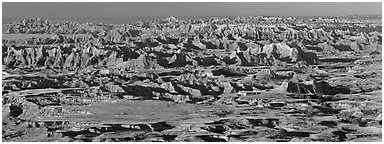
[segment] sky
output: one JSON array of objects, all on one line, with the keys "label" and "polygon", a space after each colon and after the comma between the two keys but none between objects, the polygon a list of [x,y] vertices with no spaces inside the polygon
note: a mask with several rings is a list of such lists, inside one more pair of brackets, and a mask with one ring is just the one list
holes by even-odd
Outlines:
[{"label": "sky", "polygon": [[381,2],[313,2],[309,3],[301,2],[232,2],[220,2],[216,3],[198,2],[193,3],[189,2],[183,2],[179,3],[175,2],[157,2],[135,3],[131,2],[127,3],[119,2],[112,2],[108,3],[104,2],[94,2],[90,3],[82,2],[70,2],[66,3],[60,2],[3,2],[2,5],[2,14],[3,19],[18,19],[42,17],[43,18],[116,18],[139,17],[184,16],[251,16],[258,16],[262,15],[267,16],[335,16],[355,14],[382,14]]}]

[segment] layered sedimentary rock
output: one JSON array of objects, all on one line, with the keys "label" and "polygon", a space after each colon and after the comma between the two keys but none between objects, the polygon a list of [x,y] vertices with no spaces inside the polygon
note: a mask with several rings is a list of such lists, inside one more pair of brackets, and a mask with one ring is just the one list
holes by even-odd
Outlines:
[{"label": "layered sedimentary rock", "polygon": [[213,17],[207,20],[180,20],[172,16],[163,20],[143,21],[131,24],[103,24],[68,22],[58,22],[40,19],[28,19],[3,25],[3,74],[2,78],[3,116],[3,141],[187,141],[241,142],[246,141],[293,141],[381,141],[382,114],[381,81],[381,17],[365,17],[310,18],[248,17],[224,18]]}]

